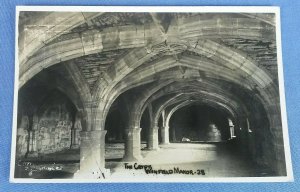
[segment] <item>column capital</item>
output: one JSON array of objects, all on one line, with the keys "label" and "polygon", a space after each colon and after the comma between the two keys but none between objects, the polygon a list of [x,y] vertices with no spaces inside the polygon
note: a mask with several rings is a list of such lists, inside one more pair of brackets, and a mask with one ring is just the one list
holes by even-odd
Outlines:
[{"label": "column capital", "polygon": [[87,101],[84,103],[87,108],[92,108],[90,109],[95,108],[93,109],[97,108],[100,102],[100,100],[96,100],[98,101]]},{"label": "column capital", "polygon": [[163,126],[163,129],[169,129],[169,126]]},{"label": "column capital", "polygon": [[142,128],[128,128],[130,129],[125,129],[125,132],[128,134],[136,134],[141,132]]},{"label": "column capital", "polygon": [[107,132],[106,130],[93,130],[91,131],[81,131],[80,134],[81,139],[104,139]]}]

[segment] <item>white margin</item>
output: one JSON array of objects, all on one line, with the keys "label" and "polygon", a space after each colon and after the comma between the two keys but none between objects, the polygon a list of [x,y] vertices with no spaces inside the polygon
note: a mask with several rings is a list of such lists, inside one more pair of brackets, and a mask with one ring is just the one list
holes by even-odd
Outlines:
[{"label": "white margin", "polygon": [[16,148],[17,128],[18,101],[18,97],[19,85],[18,87],[19,81],[19,69],[18,50],[18,30],[19,12],[16,7],[16,12],[15,17],[16,15],[15,22],[16,22],[15,27],[15,68],[14,87],[13,114],[13,123],[12,135],[11,150],[10,173],[10,177],[9,181],[11,182],[15,182],[14,174],[15,170],[15,156]]},{"label": "white margin", "polygon": [[291,157],[290,146],[288,130],[287,116],[286,103],[285,95],[284,82],[284,76],[283,65],[282,52],[281,31],[281,29],[280,10],[279,9],[276,13],[276,43],[277,53],[278,73],[279,88],[280,100],[280,106],[281,112],[282,128],[283,138],[285,154],[287,177],[290,177],[291,181],[294,181],[292,165],[292,161]]},{"label": "white margin", "polygon": [[[280,12],[280,8],[275,6],[16,6],[15,33],[15,71],[13,115],[13,125],[11,151],[10,174],[9,181],[13,183],[180,183],[184,182],[189,183],[237,183],[242,182],[246,183],[257,182],[294,182],[289,141],[285,96],[284,87],[284,82],[282,56],[281,37]],[[133,178],[111,179],[107,180],[89,179],[42,179],[20,178],[14,178],[15,164],[15,159],[17,128],[17,117],[19,72],[18,49],[18,30],[19,12],[22,11],[42,11],[65,12],[144,12],[191,12],[214,13],[275,13],[276,17],[276,35],[277,57],[278,71],[280,99],[281,112],[285,157],[287,176],[261,177],[228,177],[194,178],[170,178],[166,179],[162,178],[151,178],[139,179],[132,181]]]}]

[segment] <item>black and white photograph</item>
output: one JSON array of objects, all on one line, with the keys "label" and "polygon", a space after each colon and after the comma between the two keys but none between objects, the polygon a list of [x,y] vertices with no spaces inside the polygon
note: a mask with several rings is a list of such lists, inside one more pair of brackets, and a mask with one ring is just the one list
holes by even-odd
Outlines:
[{"label": "black and white photograph", "polygon": [[117,7],[18,6],[16,13],[16,41],[14,114],[10,178],[11,182],[188,182],[240,182],[291,181],[293,176],[290,153],[283,81],[283,67],[281,55],[280,10],[276,7]]}]

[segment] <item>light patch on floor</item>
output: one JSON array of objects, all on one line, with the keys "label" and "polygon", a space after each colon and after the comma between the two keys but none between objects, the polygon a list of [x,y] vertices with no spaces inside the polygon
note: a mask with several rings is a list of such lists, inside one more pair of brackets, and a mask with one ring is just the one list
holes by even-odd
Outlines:
[{"label": "light patch on floor", "polygon": [[[197,144],[184,143],[180,144],[176,144],[162,145],[158,151],[151,151],[143,150],[142,153],[143,159],[138,162],[128,162],[125,168],[125,162],[107,162],[106,167],[111,169],[111,178],[114,179],[122,180],[122,178],[134,177],[145,178],[153,177],[157,178],[170,177],[174,178],[191,177],[242,177],[261,176],[265,170],[255,165],[245,157],[238,153],[229,145],[224,143],[214,144]],[[151,170],[157,170],[153,172],[149,171],[151,166]],[[147,173],[146,169],[150,172]]]}]

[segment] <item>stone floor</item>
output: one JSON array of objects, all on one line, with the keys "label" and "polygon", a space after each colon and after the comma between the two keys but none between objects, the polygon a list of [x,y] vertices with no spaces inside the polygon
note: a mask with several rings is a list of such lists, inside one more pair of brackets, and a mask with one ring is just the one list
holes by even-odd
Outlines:
[{"label": "stone floor", "polygon": [[[146,145],[142,143],[142,153],[143,159],[135,164],[130,161],[125,168],[125,162],[120,161],[124,154],[124,143],[113,143],[111,144],[106,144],[106,150],[105,154],[106,162],[106,169],[110,169],[112,179],[116,179],[122,181],[122,179],[130,177],[147,178],[175,177],[179,178],[194,177],[236,177],[269,176],[273,174],[266,168],[256,165],[248,159],[250,158],[235,151],[234,145],[226,143],[173,143],[166,145],[160,145],[160,149],[156,151],[150,151],[146,149]],[[73,173],[79,169],[79,150],[70,150],[70,151],[53,155],[56,159],[47,158],[49,161],[41,160],[33,160],[22,162],[21,166],[16,166],[18,170],[17,177],[34,178],[72,178]]]},{"label": "stone floor", "polygon": [[[107,162],[106,166],[111,169],[112,177],[113,179],[120,178],[120,179],[129,175],[133,177],[167,177],[165,176],[172,177],[243,177],[264,176],[271,175],[271,172],[267,169],[259,166],[250,161],[248,157],[243,156],[233,149],[231,145],[224,143],[207,144],[203,143],[199,144],[185,143],[174,143],[172,144],[160,146],[160,150],[156,151],[151,151],[143,150],[142,153],[143,159],[135,165],[132,163],[128,163],[128,165],[132,165],[133,169],[125,169],[125,165],[124,162]],[[145,169],[135,169],[139,166],[147,165],[151,165],[152,169],[157,171],[161,170],[160,173],[146,173]],[[181,172],[177,170],[182,170]],[[165,172],[169,172],[169,174]]]}]

